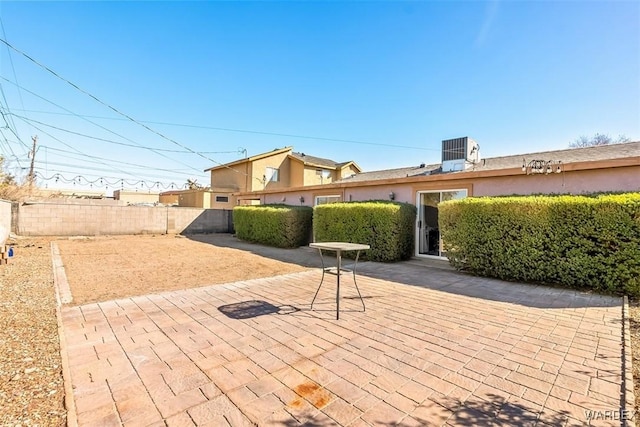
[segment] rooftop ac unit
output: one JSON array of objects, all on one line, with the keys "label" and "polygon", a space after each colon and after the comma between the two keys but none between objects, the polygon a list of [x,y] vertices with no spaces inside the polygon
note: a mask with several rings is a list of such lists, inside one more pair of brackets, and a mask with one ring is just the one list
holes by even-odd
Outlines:
[{"label": "rooftop ac unit", "polygon": [[460,171],[465,170],[480,160],[479,151],[479,146],[473,139],[466,137],[461,137],[442,141],[442,172]]}]

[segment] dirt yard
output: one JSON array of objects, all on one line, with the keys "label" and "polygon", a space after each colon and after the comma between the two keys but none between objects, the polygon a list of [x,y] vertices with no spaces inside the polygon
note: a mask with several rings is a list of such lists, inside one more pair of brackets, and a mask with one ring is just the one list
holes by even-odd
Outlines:
[{"label": "dirt yard", "polygon": [[183,236],[165,235],[150,236],[116,236],[66,239],[57,241],[73,297],[73,305],[78,305],[138,295],[218,284],[303,271],[304,267],[259,256],[245,251],[192,240]]}]

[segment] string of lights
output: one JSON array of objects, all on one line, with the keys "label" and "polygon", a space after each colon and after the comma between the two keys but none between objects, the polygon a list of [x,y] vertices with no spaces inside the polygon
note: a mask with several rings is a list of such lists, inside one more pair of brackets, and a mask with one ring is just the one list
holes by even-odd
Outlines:
[{"label": "string of lights", "polygon": [[149,190],[156,189],[162,190],[179,189],[185,189],[189,187],[187,183],[180,185],[173,182],[167,184],[160,181],[132,180],[121,178],[107,177],[103,176],[93,179],[89,178],[84,175],[77,175],[70,178],[60,173],[56,173],[48,176],[36,170],[35,174],[38,179],[45,181],[53,181],[56,183],[62,183],[76,185],[84,185],[106,187],[119,187],[124,188],[124,186],[146,188]]}]

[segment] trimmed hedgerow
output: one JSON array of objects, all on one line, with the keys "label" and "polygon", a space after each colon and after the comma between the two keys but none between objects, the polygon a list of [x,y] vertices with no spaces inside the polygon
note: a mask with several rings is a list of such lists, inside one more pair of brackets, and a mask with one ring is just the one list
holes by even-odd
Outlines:
[{"label": "trimmed hedgerow", "polygon": [[440,230],[446,254],[453,266],[480,275],[496,277],[500,279],[560,284],[568,286],[621,294],[640,295],[640,192],[614,195],[584,196],[555,196],[472,198],[444,202],[439,205]]},{"label": "trimmed hedgerow", "polygon": [[233,210],[233,221],[236,235],[239,239],[271,246],[286,248],[292,248],[307,245],[309,241],[313,211],[311,207],[301,206],[275,205],[260,205],[258,206],[236,206]]},{"label": "trimmed hedgerow", "polygon": [[[370,201],[366,202],[352,202],[334,203],[316,206],[313,215],[313,228],[316,242],[340,241],[366,244],[371,245],[371,249],[362,253],[363,259],[384,262],[390,262],[408,259],[413,255],[414,247],[414,232],[416,212],[416,207],[410,204],[385,201]],[[348,253],[344,256],[354,256]]]}]

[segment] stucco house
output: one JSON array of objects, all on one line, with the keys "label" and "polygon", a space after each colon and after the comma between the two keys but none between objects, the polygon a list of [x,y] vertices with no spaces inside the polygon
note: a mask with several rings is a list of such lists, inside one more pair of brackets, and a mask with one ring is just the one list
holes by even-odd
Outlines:
[{"label": "stucco house", "polygon": [[155,192],[142,192],[122,190],[116,190],[112,193],[115,200],[119,200],[131,204],[155,204],[159,203],[159,193]]},{"label": "stucco house", "polygon": [[[230,209],[239,204],[254,204],[260,202],[260,198],[253,195],[253,192],[265,190],[283,190],[308,186],[323,185],[339,181],[362,171],[354,161],[340,162],[295,152],[291,146],[279,149],[209,168],[204,171],[211,173],[211,208],[220,209]],[[235,193],[243,193],[244,197],[236,197]]]},{"label": "stucco house", "polygon": [[281,203],[312,206],[339,201],[360,201],[382,199],[411,203],[417,207],[416,228],[416,256],[442,256],[442,249],[438,227],[438,205],[441,201],[472,196],[547,194],[576,194],[607,191],[640,191],[640,142],[530,153],[482,159],[479,154],[479,145],[469,137],[442,141],[442,162],[437,164],[423,164],[402,168],[366,172],[344,177],[327,184],[284,188],[266,188],[249,191],[239,191],[234,195],[240,200],[247,199],[258,200],[261,204]]}]

